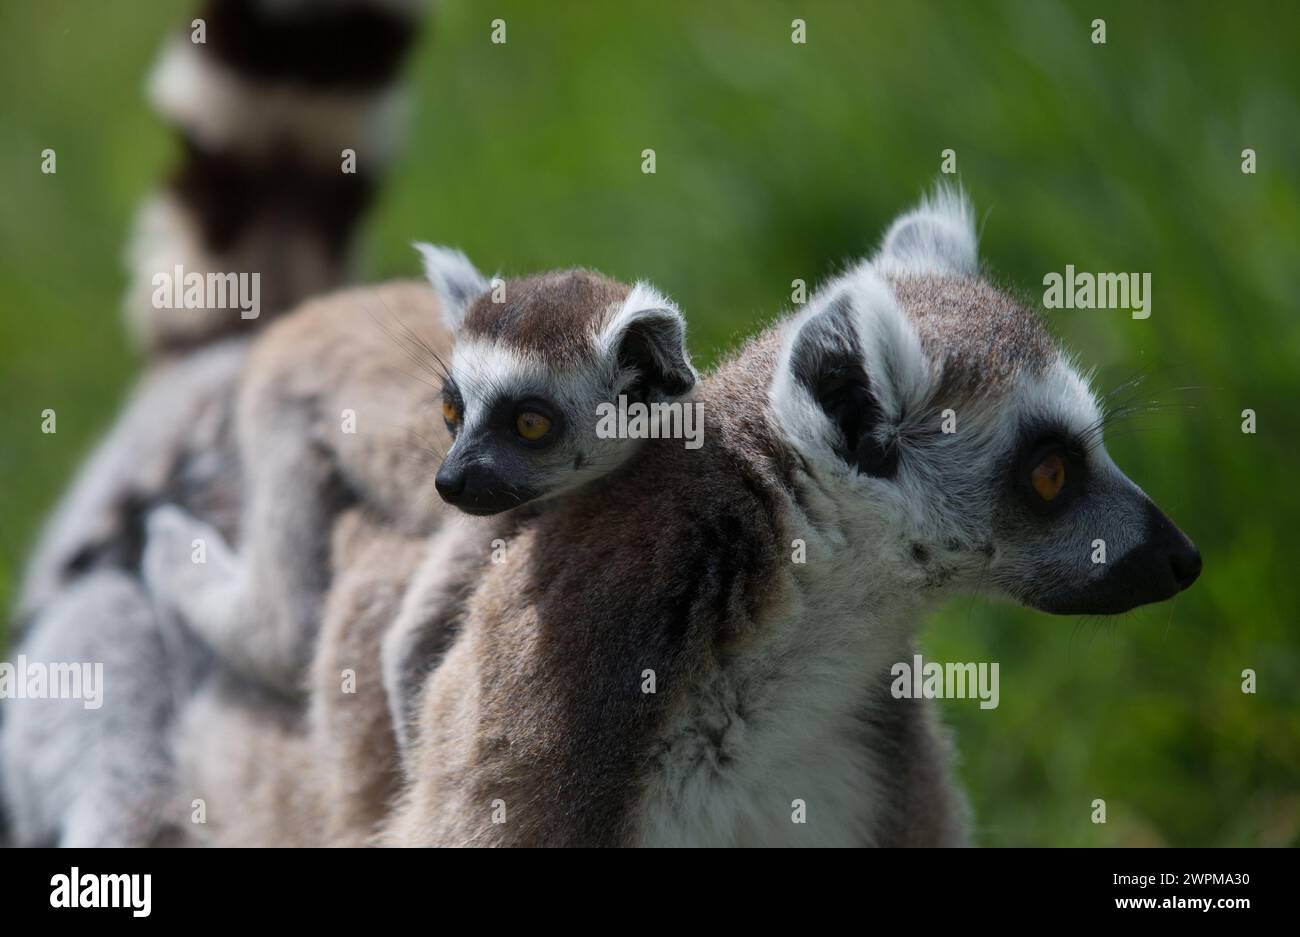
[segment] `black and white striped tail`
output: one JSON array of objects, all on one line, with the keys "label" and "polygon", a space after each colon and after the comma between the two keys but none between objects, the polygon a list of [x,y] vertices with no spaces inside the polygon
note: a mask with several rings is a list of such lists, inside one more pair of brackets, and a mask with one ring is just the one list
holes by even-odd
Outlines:
[{"label": "black and white striped tail", "polygon": [[[143,345],[151,351],[183,350],[249,328],[346,279],[356,229],[397,146],[403,107],[399,72],[419,26],[424,0],[207,0],[191,25],[168,41],[149,81],[150,101],[181,135],[182,163],[166,187],[147,201],[139,213],[128,259],[132,282],[125,302],[128,321]],[[227,274],[259,274],[257,317],[208,289],[201,304],[171,301],[184,295],[171,281],[190,274]]]}]

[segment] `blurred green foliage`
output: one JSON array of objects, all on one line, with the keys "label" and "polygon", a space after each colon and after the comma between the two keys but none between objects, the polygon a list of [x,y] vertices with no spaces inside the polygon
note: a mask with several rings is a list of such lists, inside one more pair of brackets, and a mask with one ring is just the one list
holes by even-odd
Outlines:
[{"label": "blurred green foliage", "polygon": [[[983,256],[993,272],[1037,303],[1047,271],[1151,271],[1154,314],[1145,322],[1111,311],[1051,311],[1048,320],[1105,389],[1144,371],[1143,395],[1165,406],[1113,434],[1111,453],[1202,546],[1206,574],[1185,596],[1114,620],[1059,619],[980,599],[955,602],[924,635],[929,658],[1001,662],[1001,707],[982,712],[975,701],[947,702],[983,844],[1295,844],[1300,841],[1300,577],[1285,571],[1300,525],[1296,484],[1300,361],[1300,221],[1299,4],[1287,3],[937,2],[933,3],[725,2],[444,2],[413,63],[413,132],[373,218],[365,274],[374,279],[415,273],[412,238],[461,245],[485,269],[521,272],[580,263],[623,279],[650,278],[685,306],[695,357],[705,365],[782,309],[794,278],[817,281],[870,248],[888,221],[937,177],[942,149],[956,150],[960,177],[981,211]],[[17,572],[41,522],[92,442],[112,419],[139,365],[119,324],[123,244],[132,209],[172,164],[176,142],[142,102],[142,82],[166,31],[188,18],[172,0],[50,1],[0,6],[0,602],[12,602]],[[39,174],[42,148],[58,150],[58,175]],[[491,18],[508,20],[507,44],[488,43]],[[38,431],[42,409],[58,411],[57,435]],[[807,20],[807,45],[790,43],[792,18]],[[1241,693],[1241,670],[1258,671],[1258,694]],[[1241,150],[1257,150],[1258,174],[1241,173]],[[1258,434],[1240,432],[1242,409],[1258,412]],[[1108,823],[1089,822],[1094,798],[1107,800]],[[640,172],[642,149],[657,150],[657,174]],[[1106,45],[1089,41],[1095,17],[1107,20]]]}]

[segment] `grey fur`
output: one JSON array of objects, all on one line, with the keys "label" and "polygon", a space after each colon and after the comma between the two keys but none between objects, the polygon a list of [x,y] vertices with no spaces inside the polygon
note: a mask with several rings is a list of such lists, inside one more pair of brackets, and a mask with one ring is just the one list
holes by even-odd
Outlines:
[{"label": "grey fur", "polygon": [[168,727],[175,707],[171,680],[182,677],[183,657],[169,652],[167,635],[157,626],[149,600],[133,577],[108,570],[85,575],[60,593],[43,614],[41,625],[14,650],[37,662],[102,662],[105,674],[103,707],[87,711],[79,700],[41,699],[8,700],[1,755],[6,766],[4,795],[12,810],[15,844],[83,846],[158,845],[176,840],[185,814],[173,798],[174,770]]},{"label": "grey fur", "polygon": [[519,519],[513,515],[487,520],[465,518],[452,521],[432,541],[423,561],[409,583],[405,598],[383,640],[381,654],[383,681],[391,722],[399,749],[405,752],[411,745],[418,730],[416,699],[425,681],[440,665],[465,613],[465,604],[496,541],[506,543]]},{"label": "grey fur", "polygon": [[71,701],[6,701],[6,718],[0,726],[4,792],[18,843],[140,845],[167,838],[178,818],[164,788],[173,771],[166,729],[176,698],[205,666],[206,654],[164,618],[157,618],[136,574],[140,544],[138,506],[167,496],[231,530],[240,481],[228,432],[229,391],[246,349],[243,342],[227,342],[159,367],[145,378],[113,430],[92,456],[46,529],[27,574],[19,605],[28,622],[14,650],[48,662],[103,663],[106,686],[104,708],[92,712]]},{"label": "grey fur", "polygon": [[[441,522],[443,511],[431,488],[438,455],[449,443],[428,386],[402,370],[410,364],[406,342],[422,342],[431,362],[447,355],[448,337],[438,324],[438,306],[426,288],[415,282],[358,289],[310,304],[269,331],[253,350],[239,386],[236,428],[245,491],[241,525],[244,547],[236,554],[216,528],[173,507],[160,508],[150,516],[143,565],[149,589],[165,608],[173,609],[233,668],[290,696],[301,694],[329,580],[329,542],[340,509],[358,501],[407,533],[428,534]],[[196,542],[206,546],[206,563],[192,561]],[[363,309],[370,309],[377,320],[357,319]]]}]

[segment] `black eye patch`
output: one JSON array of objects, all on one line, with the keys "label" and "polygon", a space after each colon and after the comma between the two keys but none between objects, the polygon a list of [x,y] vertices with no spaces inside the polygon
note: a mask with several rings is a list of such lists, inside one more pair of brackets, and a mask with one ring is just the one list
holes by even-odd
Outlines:
[{"label": "black eye patch", "polygon": [[[449,378],[443,384],[441,394],[441,400],[444,418],[450,432],[455,436],[459,431],[460,426],[464,418],[464,401],[457,387]],[[448,413],[454,411],[455,419],[449,418]]]},{"label": "black eye patch", "polygon": [[[480,425],[480,433],[495,437],[505,445],[524,450],[539,450],[551,447],[563,438],[568,424],[563,409],[538,396],[526,395],[517,397],[503,395],[496,398],[489,405],[485,416]],[[518,430],[518,418],[526,413],[539,415],[549,421],[550,429],[542,439],[530,440],[523,437]]]},{"label": "black eye patch", "polygon": [[[1086,491],[1089,475],[1085,447],[1072,434],[1057,426],[1036,424],[1025,428],[1008,467],[1008,482],[1013,492],[1033,513],[1044,518],[1054,517],[1062,513]],[[1036,468],[1050,458],[1059,459],[1064,475],[1058,493],[1047,499],[1035,489],[1033,478]]]}]

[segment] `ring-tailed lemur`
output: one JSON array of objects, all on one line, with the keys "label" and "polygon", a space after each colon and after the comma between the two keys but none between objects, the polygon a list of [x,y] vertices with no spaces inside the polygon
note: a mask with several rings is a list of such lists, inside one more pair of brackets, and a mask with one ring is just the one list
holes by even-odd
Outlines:
[{"label": "ring-tailed lemur", "polygon": [[[137,579],[144,515],[151,504],[176,501],[232,537],[237,535],[240,478],[229,431],[234,388],[252,333],[291,306],[346,279],[355,231],[394,150],[400,105],[399,68],[419,24],[421,0],[341,0],[328,4],[272,0],[207,0],[200,11],[205,41],[196,43],[190,26],[168,44],[149,82],[150,99],[181,136],[183,151],[178,172],[139,214],[128,260],[133,280],[124,306],[132,331],[148,355],[148,367],[112,428],[87,461],[45,527],[27,568],[16,607],[18,651],[35,661],[103,661],[110,685],[103,710],[93,714],[65,704],[8,700],[0,733],[0,794],[6,799],[18,844],[140,845],[164,838],[190,808],[170,803],[172,758],[165,728],[189,676],[164,681],[158,673],[191,672],[193,649],[179,651]],[[161,308],[154,303],[157,275],[174,276],[178,265],[184,274],[257,274],[260,279],[260,316],[245,320],[236,308]],[[355,151],[355,173],[342,171],[346,148]]]},{"label": "ring-tailed lemur", "polygon": [[[173,608],[225,661],[284,692],[301,691],[329,581],[328,544],[338,510],[347,503],[359,503],[401,531],[430,534],[446,513],[433,491],[473,514],[495,514],[541,498],[552,500],[620,467],[633,454],[640,440],[600,437],[596,432],[598,405],[624,395],[655,402],[672,400],[690,391],[696,379],[686,353],[684,319],[670,302],[643,284],[630,288],[584,270],[564,271],[502,282],[495,291],[459,251],[422,245],[427,273],[439,302],[421,285],[392,285],[322,298],[276,325],[256,344],[241,381],[236,426],[244,483],[243,550],[236,556],[215,528],[172,507],[160,508],[150,516],[143,568],[151,593],[165,607]],[[409,372],[412,360],[443,380],[441,406]],[[395,319],[391,329],[377,329],[366,318],[366,312]],[[456,340],[432,326],[439,307]],[[489,542],[463,545],[463,549],[488,553]],[[193,551],[202,542],[207,556],[197,563]]]},{"label": "ring-tailed lemur", "polygon": [[[1170,597],[1196,580],[1202,562],[1193,544],[1105,454],[1098,403],[1032,313],[978,275],[974,227],[965,198],[942,192],[891,226],[877,255],[839,277],[705,379],[696,394],[706,418],[705,446],[697,451],[653,439],[627,469],[583,497],[521,525],[502,564],[483,564],[445,655],[412,704],[418,729],[405,757],[409,784],[384,838],[392,844],[959,844],[967,840],[964,799],[949,777],[947,745],[928,701],[893,697],[891,665],[909,660],[925,610],[955,592],[989,590],[1051,613],[1111,613]],[[1109,563],[1092,563],[1096,539],[1107,542]],[[945,410],[956,415],[956,432],[944,432]],[[402,626],[419,632],[419,616],[406,616]]]}]

